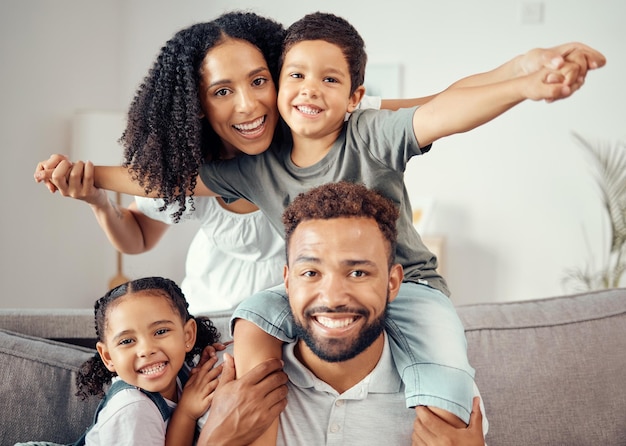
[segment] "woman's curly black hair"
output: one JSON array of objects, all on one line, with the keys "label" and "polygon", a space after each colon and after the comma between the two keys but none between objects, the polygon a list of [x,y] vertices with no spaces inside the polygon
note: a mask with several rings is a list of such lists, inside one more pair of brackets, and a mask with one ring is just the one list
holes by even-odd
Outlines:
[{"label": "woman's curly black hair", "polygon": [[[169,299],[173,309],[179,314],[184,322],[195,318],[197,325],[196,341],[191,351],[186,354],[186,361],[191,364],[195,356],[200,354],[205,347],[219,341],[220,333],[208,317],[194,317],[188,313],[188,304],[181,290],[176,283],[171,280],[160,277],[147,277],[125,283],[110,290],[104,296],[97,300],[94,306],[95,324],[97,341],[104,342],[104,335],[107,323],[108,310],[112,308],[118,298],[143,291],[150,291],[164,296]],[[75,395],[85,399],[92,394],[102,398],[104,395],[104,387],[110,383],[115,374],[107,369],[98,353],[81,365],[76,378],[77,391]]]},{"label": "woman's curly black hair", "polygon": [[129,168],[134,178],[148,193],[156,191],[164,200],[163,212],[169,204],[178,203],[178,209],[173,215],[176,222],[185,210],[185,195],[193,195],[200,164],[208,160],[217,157],[221,148],[221,142],[206,119],[202,117],[202,110],[199,97],[200,73],[202,63],[207,52],[228,37],[245,40],[259,48],[265,58],[275,83],[278,79],[278,64],[285,28],[275,21],[250,12],[237,12],[225,13],[211,22],[194,24],[176,33],[162,48],[154,64],[138,89],[129,109],[126,129],[120,140],[125,148],[124,166]]}]

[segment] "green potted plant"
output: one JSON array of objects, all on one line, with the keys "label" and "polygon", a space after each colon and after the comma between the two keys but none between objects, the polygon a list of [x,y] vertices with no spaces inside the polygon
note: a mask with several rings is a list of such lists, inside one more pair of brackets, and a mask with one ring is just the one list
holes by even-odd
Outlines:
[{"label": "green potted plant", "polygon": [[594,144],[577,133],[573,133],[574,138],[588,153],[592,160],[596,176],[596,182],[599,188],[603,203],[603,207],[610,227],[610,236],[608,240],[610,245],[603,255],[600,267],[588,264],[583,268],[573,268],[567,271],[565,281],[569,285],[573,285],[579,289],[589,290],[620,287],[626,271],[626,142],[620,141],[613,143],[603,142]]}]

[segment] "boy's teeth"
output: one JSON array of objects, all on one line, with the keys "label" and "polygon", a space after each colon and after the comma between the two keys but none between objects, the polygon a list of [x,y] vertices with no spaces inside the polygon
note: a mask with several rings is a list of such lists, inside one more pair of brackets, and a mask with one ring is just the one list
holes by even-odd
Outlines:
[{"label": "boy's teeth", "polygon": [[298,106],[297,108],[300,112],[312,115],[317,114],[321,111],[319,109],[310,107],[308,106]]}]

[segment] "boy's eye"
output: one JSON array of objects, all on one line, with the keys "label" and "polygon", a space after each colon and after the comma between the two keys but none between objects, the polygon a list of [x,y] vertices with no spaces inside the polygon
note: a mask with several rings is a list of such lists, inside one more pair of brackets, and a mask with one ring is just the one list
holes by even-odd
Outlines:
[{"label": "boy's eye", "polygon": [[303,77],[302,74],[298,73],[292,73],[291,72],[290,77],[298,79],[298,78],[302,78]]},{"label": "boy's eye", "polygon": [[324,82],[332,83],[336,83],[338,82],[336,78],[329,77],[325,77],[327,78],[324,78]]}]

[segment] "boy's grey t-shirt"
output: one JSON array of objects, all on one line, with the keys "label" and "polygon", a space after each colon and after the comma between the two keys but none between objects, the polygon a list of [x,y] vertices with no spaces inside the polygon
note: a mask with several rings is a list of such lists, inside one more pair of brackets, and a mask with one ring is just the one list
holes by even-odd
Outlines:
[{"label": "boy's grey t-shirt", "polygon": [[435,255],[426,248],[413,225],[411,205],[404,181],[404,174],[407,163],[411,157],[427,152],[431,147],[420,148],[413,130],[412,120],[415,108],[395,110],[356,110],[345,123],[343,130],[326,156],[317,163],[309,167],[300,168],[292,162],[290,156],[292,143],[287,127],[283,124],[284,140],[282,144],[273,144],[267,151],[255,156],[244,155],[234,159],[204,164],[200,170],[200,176],[209,189],[226,198],[244,198],[258,206],[280,233],[284,234],[281,216],[286,206],[299,194],[322,184],[341,181],[361,183],[380,192],[395,202],[400,208],[396,261],[404,266],[405,281],[424,283],[449,295],[446,281],[436,272],[437,262]]}]

